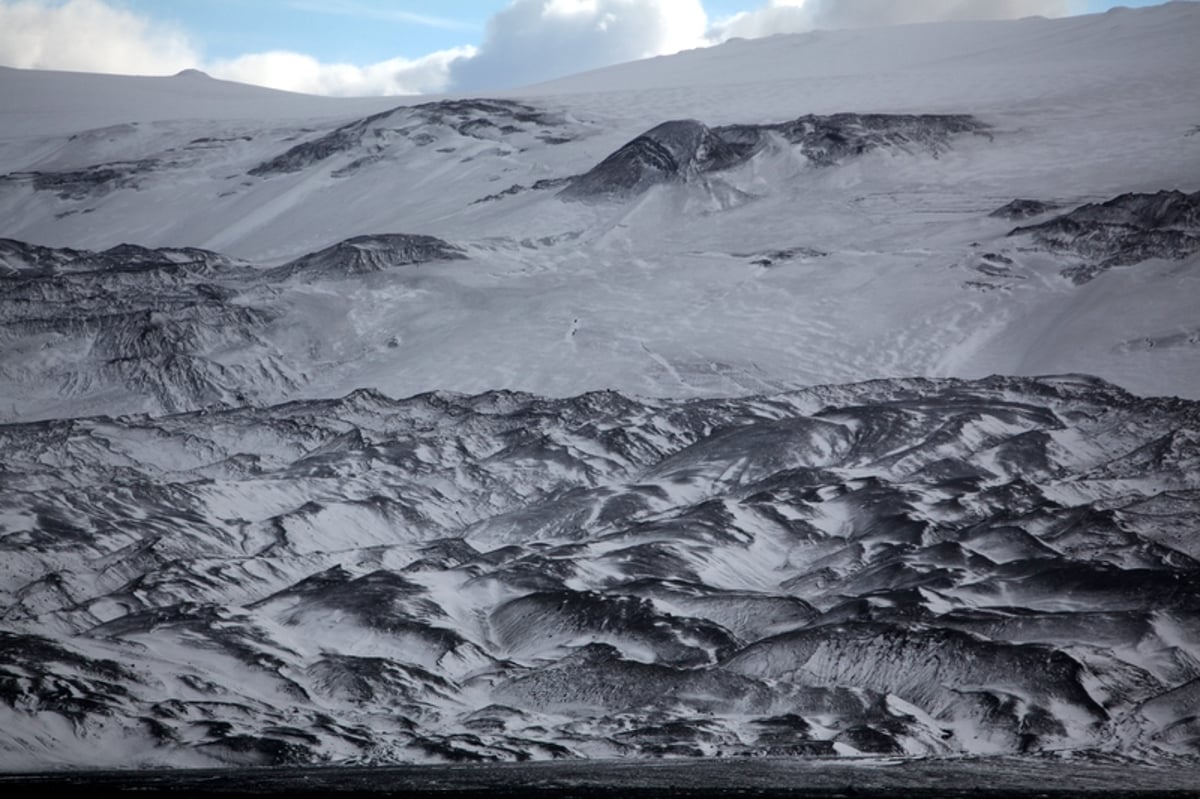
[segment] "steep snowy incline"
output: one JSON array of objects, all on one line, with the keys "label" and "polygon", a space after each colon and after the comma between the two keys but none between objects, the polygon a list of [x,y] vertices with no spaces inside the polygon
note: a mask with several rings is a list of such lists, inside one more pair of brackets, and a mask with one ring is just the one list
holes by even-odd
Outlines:
[{"label": "steep snowy incline", "polygon": [[[975,225],[992,231],[945,263],[930,252],[827,252],[804,244],[648,258],[612,243],[566,251],[535,267],[526,254],[559,244],[446,241],[422,234],[389,233],[352,237],[274,267],[229,258],[207,250],[122,245],[102,252],[48,248],[0,239],[0,418],[29,420],[88,413],[171,412],[337,394],[348,387],[371,386],[396,394],[430,385],[468,391],[533,385],[554,394],[611,388],[647,395],[708,396],[781,390],[792,386],[907,372],[929,374],[1048,373],[1077,366],[1151,393],[1191,396],[1200,393],[1200,332],[1193,313],[1200,288],[1200,229],[1194,218],[1195,194],[1125,194],[1108,202],[1015,222],[979,213]],[[592,194],[564,202],[589,213],[611,207],[612,186],[621,190],[626,160],[616,174],[604,164],[560,190]],[[666,174],[654,168],[645,198],[619,201],[652,206],[656,193],[710,193],[729,173]],[[1153,216],[1143,225],[1128,209],[1171,209],[1171,223]],[[1118,222],[1092,219],[1098,214],[1118,214]]]},{"label": "steep snowy incline", "polygon": [[1191,46],[1200,11],[1192,3],[1180,2],[1144,9],[1117,8],[1107,13],[1056,19],[1033,17],[1012,21],[966,21],[848,30],[826,30],[749,40],[735,39],[720,46],[612,66],[531,86],[524,93],[531,96],[595,95],[595,102],[654,102],[660,114],[679,114],[683,104],[694,110],[698,99],[707,94],[736,117],[761,108],[765,97],[802,105],[816,114],[855,110],[901,111],[917,107],[931,111],[1064,110],[1094,103],[1097,93],[1115,92],[1122,102],[1140,91],[1145,99],[1160,102],[1178,91],[1167,64],[1174,66],[1182,79],[1194,77],[1199,69],[1193,60],[1179,57]]},{"label": "steep snowy incline", "polygon": [[[1103,233],[1116,260],[1085,243],[1101,233],[1079,229],[1070,248],[1043,226],[1077,208],[1200,191],[1200,63],[1194,57],[1200,6],[1178,3],[1076,18],[913,26],[740,41],[578,76],[496,98],[331,100],[268,92],[188,75],[160,80],[0,71],[5,127],[0,143],[0,235],[23,244],[104,251],[118,245],[201,248],[271,269],[359,236],[424,235],[452,242],[466,258],[453,265],[261,291],[250,303],[278,320],[259,339],[277,360],[260,386],[229,379],[217,398],[241,393],[268,402],[375,386],[397,395],[441,388],[471,392],[506,387],[562,396],[603,387],[659,396],[717,396],[895,375],[1088,372],[1145,393],[1200,397],[1196,220],[1164,229],[1111,226]],[[196,407],[106,391],[106,381],[87,374],[99,352],[78,337],[27,339],[26,322],[0,332],[15,347],[0,374],[10,420],[60,394],[46,412],[88,413]],[[221,366],[248,375],[263,359],[240,344],[220,350]],[[992,214],[1017,199],[1046,212],[1016,220]]]}]

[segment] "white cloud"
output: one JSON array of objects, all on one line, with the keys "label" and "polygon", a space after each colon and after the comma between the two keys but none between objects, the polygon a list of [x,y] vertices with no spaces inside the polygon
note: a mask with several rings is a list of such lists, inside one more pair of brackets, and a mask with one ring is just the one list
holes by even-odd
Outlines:
[{"label": "white cloud", "polygon": [[0,2],[0,63],[14,67],[144,74],[171,74],[197,65],[198,57],[192,44],[184,33],[170,26],[157,25],[138,15],[112,6],[100,0],[72,0],[58,5],[34,0],[20,0],[16,2]]},{"label": "white cloud", "polygon": [[470,59],[476,51],[471,46],[436,52],[418,59],[395,58],[363,67],[349,64],[326,64],[304,54],[282,51],[250,54],[212,64],[205,69],[215,77],[291,91],[329,95],[396,95],[444,92],[448,88],[452,66],[461,59]]},{"label": "white cloud", "polygon": [[24,68],[72,70],[126,74],[172,74],[187,68],[200,68],[217,77],[281,89],[318,94],[353,95],[417,94],[444,91],[448,85],[451,65],[458,59],[471,57],[475,51],[471,46],[441,51],[416,59],[395,58],[367,66],[323,63],[307,55],[291,52],[272,52],[248,54],[229,60],[204,64],[198,50],[184,33],[172,27],[153,24],[149,19],[101,0],[70,0],[64,4],[42,0],[0,1],[0,64]]},{"label": "white cloud", "polygon": [[[396,58],[365,66],[323,63],[303,53],[281,51],[249,54],[207,65],[189,36],[175,27],[160,25],[121,7],[113,0],[0,0],[0,64],[20,67],[142,74],[171,74],[186,68],[201,68],[218,77],[294,91],[342,95],[409,94],[516,87],[611,64],[702,46],[737,36],[749,38],[821,28],[841,28],[958,19],[1012,18],[1036,14],[1055,16],[1079,10],[1082,0],[772,0],[755,10],[717,21],[710,29],[702,0],[513,0],[488,20],[483,44],[440,51],[415,59]],[[354,0],[290,0],[295,5],[335,13],[380,14],[379,7]],[[448,27],[453,21],[434,16],[413,20],[407,12],[391,12],[412,23]]]},{"label": "white cloud", "polygon": [[1059,16],[1084,10],[1082,0],[773,0],[769,4],[753,11],[741,13],[715,23],[708,36],[715,42],[738,36],[752,38],[781,33],[796,33],[816,29],[853,28],[954,20],[1011,19],[1035,15]]},{"label": "white cloud", "polygon": [[417,25],[448,30],[474,30],[475,26],[470,23],[447,17],[421,14],[398,9],[379,7],[370,3],[358,2],[354,0],[289,0],[288,8],[314,13]]},{"label": "white cloud", "polygon": [[813,0],[808,8],[803,0],[774,0],[765,6],[756,10],[736,14],[731,17],[716,21],[708,34],[711,41],[723,41],[734,37],[755,38],[776,34],[805,32],[814,28],[812,6],[818,4]]},{"label": "white cloud", "polygon": [[707,16],[700,0],[515,0],[489,19],[483,43],[475,57],[454,63],[452,70],[453,86],[461,90],[522,86],[559,76],[630,60],[671,53],[705,44]]}]

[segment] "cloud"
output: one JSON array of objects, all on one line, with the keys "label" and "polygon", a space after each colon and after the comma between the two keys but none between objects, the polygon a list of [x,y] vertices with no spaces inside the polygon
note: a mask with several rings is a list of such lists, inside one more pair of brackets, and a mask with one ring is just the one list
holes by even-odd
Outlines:
[{"label": "cloud", "polygon": [[101,0],[70,0],[64,4],[43,0],[0,1],[0,64],[24,68],[73,70],[125,74],[173,74],[187,68],[203,69],[216,77],[298,92],[338,95],[385,95],[442,92],[449,86],[450,68],[455,61],[473,56],[475,48],[464,47],[436,52],[417,59],[396,58],[365,66],[323,63],[307,55],[291,52],[250,53],[234,59],[205,63],[187,35],[174,27],[155,24],[146,18]]},{"label": "cloud", "polygon": [[807,7],[803,0],[787,2],[775,0],[764,7],[753,11],[739,13],[727,18],[716,21],[708,33],[709,40],[713,42],[724,41],[734,37],[749,38],[757,38],[776,34],[805,32],[814,28],[812,6],[818,5],[815,0]]},{"label": "cloud", "polygon": [[444,92],[448,89],[452,67],[455,63],[472,57],[476,52],[474,47],[462,47],[436,52],[417,59],[396,58],[365,66],[323,63],[310,56],[293,52],[279,51],[251,54],[209,65],[205,69],[215,77],[291,91],[314,94],[347,96],[420,94]]},{"label": "cloud", "polygon": [[[416,94],[518,87],[585,70],[719,42],[735,36],[750,38],[822,28],[842,28],[959,19],[1012,18],[1037,14],[1054,16],[1076,11],[1083,0],[772,0],[755,10],[717,21],[710,29],[702,0],[513,0],[489,19],[482,44],[439,51],[416,59],[395,58],[366,66],[324,63],[303,53],[280,51],[247,54],[234,59],[205,63],[197,47],[181,29],[155,23],[108,0],[0,0],[0,64],[20,67],[140,74],[171,74],[186,68],[201,68],[218,77],[299,92],[341,95]],[[392,10],[361,0],[289,0],[293,6],[330,13],[379,16],[439,27],[453,26],[453,20]]]},{"label": "cloud", "polygon": [[453,87],[461,91],[527,85],[571,73],[704,45],[708,18],[700,0],[515,0],[488,20],[484,41],[474,57],[456,62],[451,71]]},{"label": "cloud", "polygon": [[710,41],[722,41],[734,37],[752,38],[782,33],[797,33],[815,29],[841,29],[956,20],[1010,19],[1038,15],[1053,17],[1084,10],[1082,0],[773,0],[769,4],[754,11],[744,12],[716,22],[708,33]]},{"label": "cloud", "polygon": [[287,7],[302,11],[319,14],[354,17],[358,18],[417,25],[448,30],[475,30],[476,26],[468,22],[446,17],[422,14],[396,9],[379,7],[369,3],[352,0],[290,0]]},{"label": "cloud", "polygon": [[32,0],[21,0],[17,2],[0,2],[0,64],[24,68],[110,72],[133,74],[171,74],[197,65],[198,57],[193,44],[183,32],[171,26],[154,24],[143,17],[97,0],[72,0],[58,5]]}]

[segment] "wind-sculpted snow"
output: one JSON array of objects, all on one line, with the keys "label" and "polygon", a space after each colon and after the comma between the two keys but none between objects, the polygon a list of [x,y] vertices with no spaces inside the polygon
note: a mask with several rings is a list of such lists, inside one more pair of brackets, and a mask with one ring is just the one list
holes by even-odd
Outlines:
[{"label": "wind-sculpted snow", "polygon": [[968,115],[898,115],[842,113],[829,116],[805,115],[789,122],[774,124],[743,124],[710,128],[696,120],[666,121],[632,140],[586,173],[573,180],[558,196],[571,199],[632,197],[657,184],[697,180],[707,174],[720,172],[746,162],[776,137],[797,149],[814,166],[829,167],[880,148],[909,153],[920,152],[936,156],[948,149],[951,137],[966,133],[986,134],[987,126]]},{"label": "wind-sculpted snow", "polygon": [[399,401],[365,390],[337,399],[170,415],[84,418],[0,426],[0,717],[0,763],[100,764],[108,751],[125,764],[358,762],[611,756],[1028,753],[1070,748],[1129,753],[1199,753],[1194,702],[1200,671],[1200,462],[1195,445],[1200,405],[1178,399],[1140,399],[1102,381],[1077,377],[886,380],[735,399],[641,401],[606,391],[559,400],[509,392],[423,394]]},{"label": "wind-sculpted snow", "polygon": [[1072,254],[1086,261],[1063,270],[1063,274],[1078,283],[1085,283],[1106,269],[1138,263],[1152,258],[1183,259],[1200,250],[1200,191],[1189,194],[1178,191],[1161,191],[1154,194],[1123,194],[1103,203],[1083,205],[1068,213],[1035,225],[1015,228],[1009,235],[1030,235],[1037,244],[1055,252]]}]

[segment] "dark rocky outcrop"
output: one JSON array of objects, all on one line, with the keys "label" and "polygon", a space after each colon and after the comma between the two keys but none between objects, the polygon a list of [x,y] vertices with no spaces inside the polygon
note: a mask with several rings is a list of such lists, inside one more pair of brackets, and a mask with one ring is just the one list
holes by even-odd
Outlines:
[{"label": "dark rocky outcrop", "polygon": [[716,132],[696,120],[679,120],[662,123],[626,144],[585,174],[575,179],[559,195],[567,199],[609,196],[633,196],[658,183],[690,180],[702,174],[731,167],[744,157],[747,147],[735,147]]},{"label": "dark rocky outcrop", "polygon": [[[195,247],[146,247],[125,243],[100,251],[46,247],[0,238],[0,340],[9,352],[0,351],[0,374],[55,385],[67,396],[87,396],[117,391],[129,392],[152,410],[173,411],[243,404],[257,391],[291,390],[305,381],[304,367],[283,356],[272,340],[272,332],[285,311],[272,299],[279,283],[351,278],[393,267],[466,258],[464,251],[440,239],[423,235],[384,234],[352,238],[267,270]],[[24,350],[51,339],[80,356],[66,359],[28,358]]]},{"label": "dark rocky outcrop", "polygon": [[1014,220],[1023,220],[1047,213],[1060,207],[1058,204],[1032,199],[1022,199],[1018,198],[989,213],[990,217]]},{"label": "dark rocky outcrop", "polygon": [[[95,251],[46,247],[11,239],[0,239],[0,278],[46,278],[65,273],[103,273],[165,271],[210,272],[233,264],[232,260],[218,253],[198,248],[186,247],[148,248],[131,244],[120,244],[103,251]],[[9,283],[8,288],[16,287],[17,283]]]},{"label": "dark rocky outcrop", "polygon": [[1016,227],[1009,236],[1029,236],[1037,245],[1053,252],[1077,256],[1083,261],[1064,270],[1063,274],[1077,283],[1087,282],[1106,269],[1134,264],[1153,258],[1182,259],[1200,250],[1200,192],[1189,194],[1179,191],[1162,191],[1152,194],[1127,193],[1102,203],[1086,204],[1067,213],[1035,225]]},{"label": "dark rocky outcrop", "polygon": [[156,157],[135,160],[96,164],[77,169],[58,171],[41,171],[14,173],[0,177],[0,180],[30,182],[36,191],[54,191],[61,200],[79,200],[100,197],[118,189],[136,189],[139,185],[139,177],[149,173],[160,167],[161,163]]},{"label": "dark rocky outcrop", "polygon": [[986,133],[987,127],[969,115],[901,115],[840,113],[828,116],[808,115],[783,123],[760,125],[734,125],[711,128],[696,120],[676,120],[663,123],[630,141],[589,171],[574,179],[558,196],[571,200],[632,197],[657,184],[691,181],[739,165],[755,155],[774,135],[798,149],[814,166],[829,167],[880,148],[906,152],[925,152],[935,157],[948,148],[951,137],[965,133]]},{"label": "dark rocky outcrop", "polygon": [[345,152],[356,158],[338,172],[346,175],[378,158],[391,140],[401,139],[421,148],[437,142],[448,132],[467,139],[496,140],[522,133],[549,143],[568,141],[575,138],[564,117],[521,102],[493,99],[463,99],[438,101],[411,106],[403,106],[353,121],[317,138],[298,144],[281,154],[250,169],[249,175],[263,177],[300,171]]},{"label": "dark rocky outcrop", "polygon": [[282,266],[269,270],[266,274],[272,280],[300,279],[304,280],[327,279],[370,273],[393,267],[439,261],[458,260],[467,257],[461,249],[433,236],[406,234],[374,234],[354,237],[296,259]]}]

